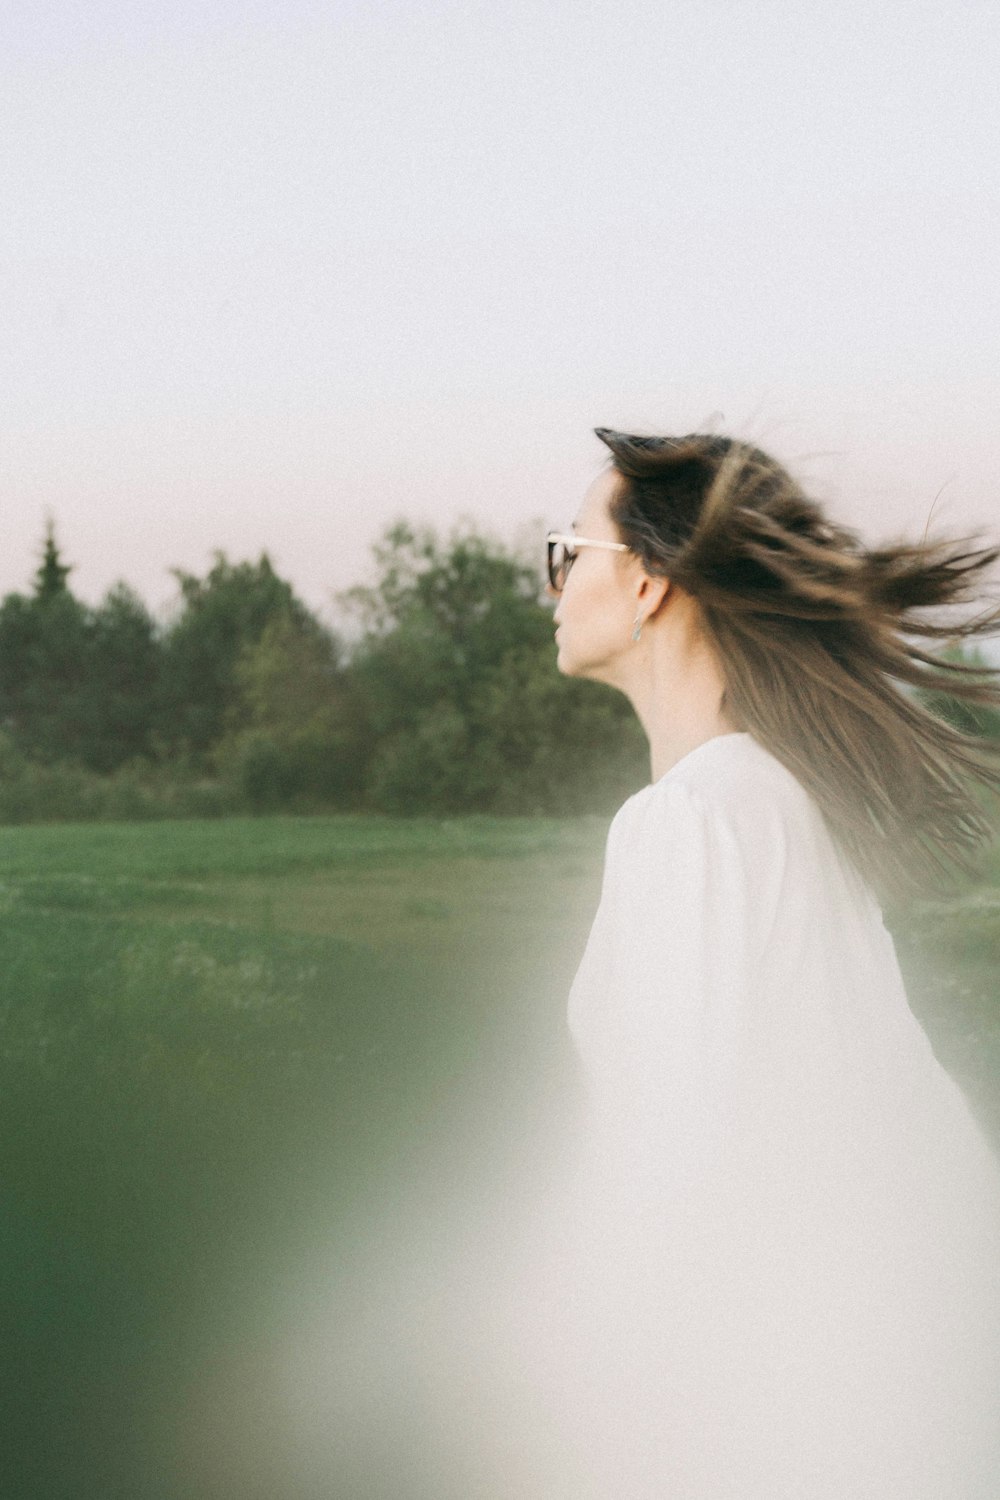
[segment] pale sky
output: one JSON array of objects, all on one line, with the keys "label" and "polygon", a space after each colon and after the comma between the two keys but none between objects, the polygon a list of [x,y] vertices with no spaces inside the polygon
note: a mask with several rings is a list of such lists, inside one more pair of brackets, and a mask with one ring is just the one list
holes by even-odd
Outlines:
[{"label": "pale sky", "polygon": [[0,593],[30,585],[47,510],[52,512],[77,592],[91,601],[123,576],[157,609],[172,597],[171,564],[203,573],[217,547],[240,559],[266,550],[309,602],[326,611],[333,591],[365,578],[371,541],[397,515],[446,526],[465,514],[510,540],[535,521],[565,526],[604,456],[594,425],[673,433],[709,423],[769,446],[872,539],[923,528],[940,491],[931,529],[1000,528],[1000,109],[1000,4],[898,0],[818,6],[782,0],[332,0],[7,0],[0,23],[0,257],[0,483],[4,522]]}]

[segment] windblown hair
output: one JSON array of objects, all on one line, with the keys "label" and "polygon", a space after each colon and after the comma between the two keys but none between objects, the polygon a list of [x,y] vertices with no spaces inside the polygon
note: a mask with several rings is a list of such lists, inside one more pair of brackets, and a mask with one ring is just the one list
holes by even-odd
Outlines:
[{"label": "windblown hair", "polygon": [[725,676],[724,710],[736,727],[747,730],[791,771],[817,802],[840,846],[868,882],[885,899],[930,892],[949,874],[974,872],[973,851],[992,837],[994,828],[983,808],[982,788],[1000,789],[1000,742],[971,735],[926,707],[904,685],[982,705],[1000,706],[1000,672],[986,665],[949,660],[915,643],[920,640],[953,642],[1000,630],[1000,603],[956,621],[923,612],[982,601],[986,572],[1000,557],[1000,547],[939,540],[866,548],[856,532],[831,522],[779,464],[757,448],[722,436],[643,437],[597,428],[621,481],[611,505],[612,518],[649,573],[667,577],[694,597]]}]

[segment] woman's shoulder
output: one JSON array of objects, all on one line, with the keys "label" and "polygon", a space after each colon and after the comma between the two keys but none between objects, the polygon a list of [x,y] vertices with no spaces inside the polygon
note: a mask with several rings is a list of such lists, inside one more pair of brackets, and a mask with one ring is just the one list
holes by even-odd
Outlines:
[{"label": "woman's shoulder", "polygon": [[810,921],[834,911],[843,915],[846,901],[869,919],[881,914],[876,897],[837,847],[818,804],[788,767],[749,734],[730,734],[706,741],[676,763],[667,774],[631,797],[617,813],[609,833],[604,873],[608,888],[634,892],[637,883],[671,891],[674,902],[702,903],[711,890],[714,912],[756,909],[761,931],[768,930],[779,907],[788,914],[810,912]]},{"label": "woman's shoulder", "polygon": [[658,826],[675,821],[722,822],[749,832],[763,824],[798,823],[815,812],[813,801],[789,769],[748,732],[719,735],[700,744],[677,761],[665,775],[629,798],[616,815],[615,824],[620,831],[639,826]]},{"label": "woman's shoulder", "polygon": [[828,828],[817,804],[788,768],[749,734],[730,734],[706,741],[676,763],[667,774],[631,797],[617,813],[609,831],[605,865],[609,884],[628,882],[634,873],[697,891],[708,880],[717,891],[729,881],[735,891],[751,892],[765,904],[776,901],[779,889],[800,880],[814,883],[822,871],[834,878],[839,865]]},{"label": "woman's shoulder", "polygon": [[685,902],[692,911],[710,910],[719,920],[754,911],[759,932],[769,932],[779,905],[792,912],[821,895],[826,904],[841,894],[845,873],[818,804],[782,762],[749,734],[730,734],[706,741],[676,763],[667,774],[631,797],[616,814],[609,834],[604,876],[609,890],[623,890],[637,903],[636,888],[668,890],[673,908]]}]

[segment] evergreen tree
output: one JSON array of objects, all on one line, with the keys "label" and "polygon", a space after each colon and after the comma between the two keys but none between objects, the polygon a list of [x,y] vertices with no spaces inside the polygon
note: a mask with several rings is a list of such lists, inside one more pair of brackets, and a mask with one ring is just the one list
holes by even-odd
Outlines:
[{"label": "evergreen tree", "polygon": [[49,601],[68,593],[67,579],[72,568],[62,562],[55,536],[54,521],[50,516],[46,523],[42,560],[35,576],[34,597],[40,601]]},{"label": "evergreen tree", "polygon": [[123,583],[114,587],[95,611],[74,597],[67,582],[71,567],[63,562],[51,519],[45,531],[42,561],[36,573],[32,595],[9,594],[0,607],[0,720],[18,748],[33,758],[49,762],[68,761],[96,771],[111,771],[126,761],[150,752],[155,724],[160,651],[155,624],[142,602]]},{"label": "evergreen tree", "polygon": [[41,561],[32,595],[8,594],[0,608],[0,713],[5,727],[21,750],[46,760],[79,759],[87,736],[94,707],[87,690],[90,638],[89,611],[71,593],[66,582],[71,568],[62,562],[51,519],[47,524]]},{"label": "evergreen tree", "polygon": [[140,597],[122,581],[111,588],[90,619],[90,658],[87,686],[93,709],[89,737],[81,758],[94,770],[109,771],[126,762],[153,754],[160,703],[160,686],[163,650],[155,622]]}]

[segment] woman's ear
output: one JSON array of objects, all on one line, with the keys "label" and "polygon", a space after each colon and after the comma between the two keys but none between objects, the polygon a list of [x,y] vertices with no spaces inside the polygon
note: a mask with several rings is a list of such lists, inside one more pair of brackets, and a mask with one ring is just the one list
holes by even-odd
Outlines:
[{"label": "woman's ear", "polygon": [[671,587],[670,582],[667,578],[656,576],[643,572],[640,578],[637,594],[637,602],[644,619],[648,620],[655,616],[666,601]]}]

